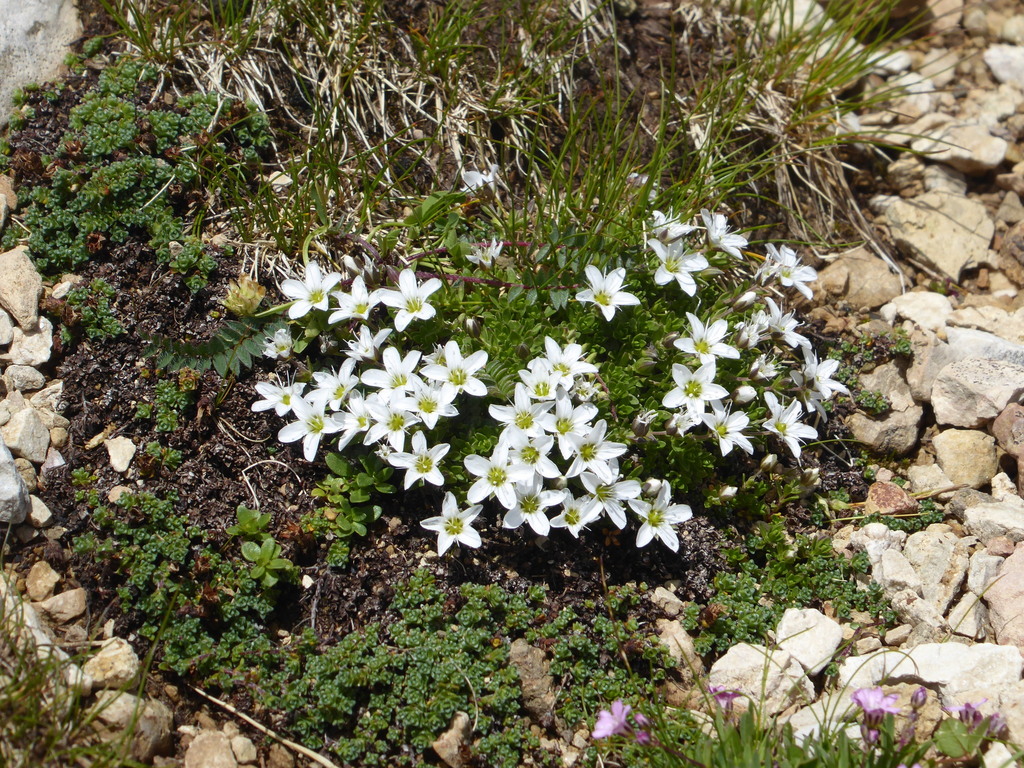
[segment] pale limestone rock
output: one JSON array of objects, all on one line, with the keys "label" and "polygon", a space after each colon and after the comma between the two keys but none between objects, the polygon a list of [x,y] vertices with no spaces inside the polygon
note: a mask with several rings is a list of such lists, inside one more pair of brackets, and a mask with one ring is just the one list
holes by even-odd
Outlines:
[{"label": "pale limestone rock", "polygon": [[140,662],[138,657],[130,644],[122,638],[115,637],[107,641],[95,655],[86,662],[83,668],[85,672],[92,677],[95,685],[101,688],[115,689],[127,686],[134,682],[140,670]]},{"label": "pale limestone rock", "polygon": [[1024,549],[1018,548],[1014,553],[1004,560],[995,578],[984,593],[983,598],[989,609],[989,616],[996,639],[1001,645],[1012,646],[1020,652],[1024,652],[1024,613],[1020,610],[1024,602]]},{"label": "pale limestone rock", "polygon": [[41,389],[45,385],[46,381],[42,373],[33,367],[20,365],[10,365],[4,371],[4,376],[8,383],[9,389],[16,389],[20,391],[29,391]]},{"label": "pale limestone rock", "polygon": [[992,436],[975,430],[948,429],[935,436],[933,442],[937,460],[944,473],[955,483],[977,489],[988,484],[998,470],[995,440]]},{"label": "pale limestone rock", "polygon": [[998,44],[989,46],[983,55],[984,61],[988,66],[996,80],[1002,83],[1010,83],[1024,89],[1024,46]]},{"label": "pale limestone rock", "polygon": [[925,154],[931,160],[948,165],[966,174],[973,175],[981,175],[987,173],[1002,164],[1007,154],[1008,142],[991,134],[986,126],[975,123],[958,121],[948,124],[924,137],[911,141],[911,150]]},{"label": "pale limestone rock", "polygon": [[916,511],[919,506],[918,502],[905,490],[895,483],[886,481],[876,481],[869,487],[867,497],[864,504],[864,512],[868,517],[875,514],[888,515],[908,514]]},{"label": "pale limestone rock", "polygon": [[974,553],[970,558],[968,570],[967,585],[969,592],[978,597],[984,596],[986,590],[996,577],[1005,557],[991,554],[983,550]]},{"label": "pale limestone rock", "polygon": [[1001,307],[991,306],[969,306],[953,311],[947,319],[947,326],[973,328],[990,333],[1017,344],[1024,342],[1024,309],[1019,309],[1011,313]]},{"label": "pale limestone rock", "polygon": [[14,328],[12,334],[12,341],[9,349],[6,353],[0,354],[0,362],[11,364],[18,364],[32,366],[40,366],[49,361],[51,355],[53,331],[52,324],[48,318],[41,316],[38,320],[37,328],[26,331],[19,327]]},{"label": "pale limestone rock", "polygon": [[237,768],[238,764],[231,747],[230,739],[223,732],[203,730],[195,737],[185,753],[184,768]]},{"label": "pale limestone rock", "polygon": [[21,457],[39,465],[45,460],[47,451],[49,447],[49,432],[34,409],[26,408],[12,415],[10,419],[0,430],[4,441],[14,456]]},{"label": "pale limestone rock", "polygon": [[939,613],[945,613],[953,599],[958,593],[965,579],[969,563],[968,547],[946,526],[930,526],[926,530],[917,532],[909,536],[904,547],[903,553],[921,580],[923,597],[934,605]]},{"label": "pale limestone rock", "polygon": [[907,469],[907,476],[910,481],[913,494],[930,494],[940,490],[946,491],[937,495],[938,500],[947,500],[952,494],[951,488],[955,485],[945,474],[938,464],[929,464],[925,465],[913,465]]},{"label": "pale limestone rock", "polygon": [[932,80],[936,88],[941,89],[950,83],[955,76],[955,68],[960,59],[957,51],[936,47],[930,47],[924,55],[918,68],[918,72],[923,76]]},{"label": "pale limestone rock", "polygon": [[893,549],[898,552],[907,538],[906,532],[893,530],[881,523],[870,523],[852,534],[850,538],[850,546],[856,552],[863,551],[867,553],[870,562],[873,568],[881,562],[882,554],[887,550]]},{"label": "pale limestone rock", "polygon": [[884,213],[894,241],[904,253],[958,282],[963,268],[979,265],[987,260],[989,246],[996,229],[984,205],[968,198],[936,192],[927,192],[911,200],[890,197],[872,204]]},{"label": "pale limestone rock", "polygon": [[927,330],[936,331],[945,327],[948,318],[953,312],[952,305],[947,297],[937,293],[913,291],[894,297],[891,303],[895,308],[897,316],[910,320],[919,327]]},{"label": "pale limestone rock", "polygon": [[931,602],[927,601],[916,591],[912,589],[906,589],[892,594],[890,599],[893,610],[901,620],[914,626],[914,632],[925,630],[928,638],[932,639],[948,632],[949,628],[942,615]]},{"label": "pale limestone rock", "polygon": [[807,704],[814,700],[814,690],[801,665],[789,652],[782,650],[769,651],[766,647],[742,643],[733,647],[713,665],[709,674],[709,684],[721,686],[729,690],[737,691],[760,703],[760,711],[766,715],[776,714],[796,704]]},{"label": "pale limestone rock", "polygon": [[841,255],[819,273],[818,285],[823,286],[828,294],[844,299],[854,308],[876,309],[900,294],[902,287],[900,277],[892,272],[886,263],[865,248],[860,247]]},{"label": "pale limestone rock", "polygon": [[692,637],[686,632],[679,620],[656,619],[655,624],[655,630],[659,641],[668,650],[684,680],[691,681],[704,672],[703,660],[696,652]]},{"label": "pale limestone rock", "polygon": [[104,440],[104,445],[108,453],[112,469],[119,473],[123,473],[127,471],[136,452],[136,447],[130,438],[119,436],[118,437]]},{"label": "pale limestone rock", "polygon": [[544,651],[530,645],[524,639],[520,638],[512,642],[510,649],[509,660],[519,673],[520,685],[522,691],[523,707],[536,721],[552,712],[556,697],[554,679],[551,675]]},{"label": "pale limestone rock", "polygon": [[962,597],[950,612],[947,621],[954,633],[978,641],[984,641],[986,634],[987,609],[978,596],[968,593]]},{"label": "pale limestone rock", "polygon": [[53,513],[43,501],[38,497],[33,494],[30,498],[30,511],[28,517],[28,521],[32,527],[37,529],[49,527],[53,521]]},{"label": "pale limestone rock", "polygon": [[[240,765],[253,764],[257,762],[258,758],[258,753],[255,745],[251,739],[242,735],[238,735],[231,738],[231,746],[236,759]],[[456,713],[459,714],[465,715],[465,713]]]},{"label": "pale limestone rock", "polygon": [[[116,691],[100,691],[97,695],[97,702],[93,710],[101,722],[121,732],[132,728],[131,755],[134,759],[144,763],[152,763],[155,756],[169,753],[172,744],[171,731],[173,724],[173,716],[170,710],[161,702],[155,699],[145,700],[128,693]],[[120,738],[120,733],[116,733],[113,738]]]},{"label": "pale limestone rock", "polygon": [[961,172],[945,165],[926,165],[923,175],[923,186],[925,192],[939,192],[961,197],[966,196],[968,187],[966,176]]},{"label": "pale limestone rock", "polygon": [[847,423],[856,439],[872,447],[875,451],[900,455],[906,454],[917,445],[918,433],[923,411],[915,402],[901,371],[895,363],[886,363],[861,376],[861,384],[864,389],[883,392],[888,398],[891,406],[890,411],[878,418],[871,418],[857,411],[848,418]]},{"label": "pale limestone rock", "polygon": [[975,429],[981,427],[992,421],[1011,403],[1019,401],[1024,392],[1024,365],[970,356],[944,367],[936,378],[931,392],[931,401],[938,424]]},{"label": "pale limestone rock", "polygon": [[448,729],[432,743],[432,748],[449,768],[460,768],[465,764],[461,754],[461,747],[471,743],[472,735],[472,721],[468,714],[460,711],[455,713]]},{"label": "pale limestone rock", "polygon": [[85,589],[75,588],[55,595],[37,604],[37,608],[56,624],[64,624],[72,621],[80,616],[85,612],[87,604]]},{"label": "pale limestone rock", "polygon": [[872,579],[883,587],[887,596],[891,597],[896,594],[905,590],[910,590],[919,595],[923,595],[923,586],[920,577],[904,554],[895,549],[886,549],[882,553],[878,563],[872,569]]},{"label": "pale limestone rock", "polygon": [[4,310],[0,309],[0,347],[4,347],[10,344],[13,338],[13,323],[11,317]]},{"label": "pale limestone rock", "polygon": [[31,504],[28,490],[18,470],[14,459],[3,438],[2,430],[0,430],[0,524],[21,524],[29,514]]},{"label": "pale limestone rock", "polygon": [[[28,331],[35,329],[39,316],[38,309],[39,299],[42,293],[42,279],[28,255],[27,246],[19,246],[0,255],[0,273],[5,277],[0,283],[0,306],[8,312],[22,329]],[[0,58],[0,72],[4,66]]]},{"label": "pale limestone rock", "polygon": [[965,528],[970,534],[978,537],[983,543],[998,537],[1005,537],[1015,542],[1024,541],[1024,500],[1009,499],[1004,501],[974,504],[963,509],[960,514]]},{"label": "pale limestone rock", "polygon": [[36,602],[40,602],[50,597],[61,578],[46,561],[37,561],[30,570],[26,578],[26,591],[30,599]]},{"label": "pale limestone rock", "polygon": [[790,652],[810,675],[815,675],[828,665],[843,639],[842,629],[839,624],[815,609],[799,609],[791,608],[786,610],[776,629],[776,643],[782,649]]},{"label": "pale limestone rock", "polygon": [[660,586],[656,588],[651,596],[651,600],[669,619],[677,617],[685,608],[685,603],[681,600],[672,592],[664,587]]}]

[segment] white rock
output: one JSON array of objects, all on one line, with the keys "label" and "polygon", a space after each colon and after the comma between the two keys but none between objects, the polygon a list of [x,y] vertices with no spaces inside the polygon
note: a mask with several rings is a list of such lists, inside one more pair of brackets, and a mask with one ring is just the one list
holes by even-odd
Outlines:
[{"label": "white rock", "polygon": [[1018,14],[1010,17],[1005,20],[1000,30],[999,38],[1004,42],[1015,45],[1019,45],[1024,43],[1024,16]]},{"label": "white rock", "polygon": [[[251,739],[242,735],[238,735],[231,738],[231,744],[232,750],[239,764],[243,765],[248,764],[255,764],[258,759],[258,753],[255,745]],[[468,714],[462,713],[468,721]]]},{"label": "white rock", "polygon": [[109,456],[111,466],[116,472],[123,473],[127,471],[136,452],[136,447],[130,438],[120,436],[115,438],[104,440],[104,444]]},{"label": "white rock", "polygon": [[928,50],[924,55],[918,70],[921,75],[932,80],[936,88],[941,89],[952,81],[955,76],[955,68],[960,60],[958,52],[936,47]]},{"label": "white rock", "polygon": [[[917,592],[911,589],[906,589],[892,595],[890,599],[893,610],[902,622],[908,623],[915,627],[915,632],[921,628],[919,625],[924,625],[932,631],[943,634],[948,632],[948,627],[942,615],[930,601],[926,600]],[[930,632],[929,637],[933,636]]]},{"label": "white rock", "polygon": [[37,602],[47,599],[52,595],[55,587],[59,582],[61,578],[46,561],[41,560],[34,563],[26,578],[26,591],[30,599]]},{"label": "white rock", "polygon": [[970,534],[978,537],[982,542],[986,542],[998,536],[1005,536],[1015,542],[1024,541],[1024,500],[1009,500],[998,502],[979,504],[965,508],[962,513],[964,527]]},{"label": "white rock", "polygon": [[990,554],[983,550],[979,550],[970,557],[968,570],[967,585],[968,589],[973,595],[981,597],[995,578],[1005,558]]},{"label": "white rock", "polygon": [[814,690],[801,665],[789,652],[779,649],[771,651],[764,647],[741,643],[733,647],[713,665],[709,675],[709,683],[742,693],[759,703],[762,713],[768,715],[776,714],[795,704],[807,704],[814,700]]},{"label": "white rock", "polygon": [[913,291],[894,297],[891,302],[896,310],[897,316],[910,320],[921,328],[934,331],[944,328],[948,317],[952,314],[953,309],[948,297],[935,293]]},{"label": "white rock", "polygon": [[47,451],[49,447],[49,431],[45,426],[36,411],[30,407],[13,414],[8,422],[0,429],[5,443],[15,457],[22,457],[36,464],[40,464],[45,460]]},{"label": "white rock", "polygon": [[879,201],[879,208],[884,212],[893,240],[905,254],[931,267],[955,281],[959,281],[961,271],[965,268],[982,264],[987,258],[995,227],[982,203],[963,197],[935,192],[928,192],[910,200],[889,197]]},{"label": "white rock", "polygon": [[850,538],[850,546],[855,551],[866,551],[872,567],[881,562],[882,553],[890,549],[900,550],[907,537],[906,532],[893,530],[882,523],[870,523],[852,534]]},{"label": "white rock", "polygon": [[186,751],[184,759],[184,768],[237,768],[237,763],[229,739],[223,732],[202,730],[193,740]]},{"label": "white rock", "polygon": [[122,732],[132,727],[131,756],[146,764],[152,763],[154,756],[167,753],[171,745],[171,729],[173,725],[173,715],[165,705],[154,699],[148,701],[127,693],[116,691],[100,691],[97,695],[97,702],[93,710],[100,721]]},{"label": "white rock", "polygon": [[952,488],[955,484],[947,477],[938,464],[928,464],[926,465],[913,465],[907,469],[907,476],[910,481],[913,494],[931,494],[941,490],[946,491],[936,495],[941,500],[947,500],[952,494]]},{"label": "white rock", "polygon": [[52,412],[57,412],[60,399],[63,393],[63,382],[59,380],[55,380],[39,391],[33,394],[29,399],[29,403],[39,411],[48,410]]},{"label": "white rock", "polygon": [[946,527],[946,530],[936,530],[930,526],[926,530],[917,532],[909,536],[902,552],[919,577],[923,590],[923,597],[932,603],[940,613],[945,613],[964,581],[969,563],[968,549],[961,539]]},{"label": "white rock", "polygon": [[953,311],[947,319],[947,325],[952,326],[977,329],[988,332],[1007,340],[1018,344],[1024,342],[1024,308],[1011,313],[999,307],[991,306],[975,307],[971,306]]},{"label": "white rock", "polygon": [[951,167],[944,165],[929,165],[924,168],[923,179],[924,192],[937,192],[950,194],[958,196],[966,196],[968,186],[966,177],[963,173]]},{"label": "white rock", "polygon": [[1017,765],[1014,754],[1006,745],[1001,742],[995,742],[986,750],[982,758],[982,768],[1013,768]]},{"label": "white rock", "polygon": [[1024,90],[1024,46],[998,44],[989,46],[982,56],[996,80],[1002,83],[1013,83]]},{"label": "white rock", "polygon": [[46,381],[44,375],[36,369],[29,366],[17,365],[10,365],[4,371],[4,376],[7,380],[11,388],[23,391],[28,391],[41,389],[45,385]]},{"label": "white rock", "polygon": [[891,548],[883,551],[879,560],[872,570],[872,579],[883,587],[886,594],[891,597],[897,593],[907,590],[912,591],[919,595],[924,594],[921,579],[904,554],[897,550]]},{"label": "white rock", "polygon": [[911,55],[906,50],[898,50],[884,54],[872,62],[872,67],[874,72],[885,75],[895,75],[909,70],[913,61]]},{"label": "white rock", "polygon": [[979,431],[956,429],[948,429],[933,437],[933,443],[937,460],[944,473],[955,483],[962,484],[977,489],[988,484],[998,469],[997,455],[994,437]]},{"label": "white rock", "polygon": [[685,604],[677,595],[665,587],[659,586],[654,591],[651,597],[652,602],[670,618],[675,618],[684,610]]},{"label": "white rock", "polygon": [[10,344],[13,338],[13,323],[10,316],[4,310],[0,309],[0,347],[6,346]]},{"label": "white rock", "polygon": [[101,688],[116,689],[132,684],[140,671],[140,660],[131,646],[124,638],[113,637],[105,643],[97,653],[85,663],[83,670],[92,677],[95,685]]},{"label": "white rock", "polygon": [[678,620],[659,619],[655,620],[655,630],[659,641],[664,645],[675,662],[678,670],[685,680],[691,681],[703,673],[704,667],[702,659],[696,652],[692,637],[686,631]]},{"label": "white rock", "polygon": [[33,494],[30,498],[30,509],[28,517],[28,521],[32,527],[37,529],[49,527],[53,521],[53,516],[52,512],[44,502]]},{"label": "white rock", "polygon": [[816,609],[799,609],[791,608],[786,610],[776,629],[776,640],[779,647],[791,653],[810,675],[816,674],[827,666],[843,639],[842,629],[839,624]]},{"label": "white rock", "polygon": [[954,633],[982,642],[986,636],[986,626],[987,610],[979,597],[969,593],[962,597],[950,612],[947,621]]},{"label": "white rock", "polygon": [[6,353],[0,354],[0,362],[32,366],[40,366],[49,361],[51,355],[53,331],[52,324],[47,317],[43,316],[38,319],[37,329],[26,331],[19,327],[13,328],[11,347]]},{"label": "white rock", "polygon": [[72,621],[80,616],[85,612],[87,604],[85,590],[81,588],[76,588],[53,596],[37,604],[37,608],[57,624],[63,624]]},{"label": "white rock", "polygon": [[3,438],[2,430],[0,430],[0,524],[11,524],[16,525],[22,523],[28,515],[31,507],[29,493],[22,477],[15,464],[14,459]]},{"label": "white rock", "polygon": [[986,126],[976,123],[958,122],[948,124],[924,137],[913,140],[910,146],[913,151],[923,153],[931,160],[946,164],[968,175],[982,175],[996,168],[1004,161],[1009,145],[1005,140],[992,135]]},{"label": "white rock", "polygon": [[[27,247],[19,246],[0,255],[0,273],[5,277],[0,283],[0,306],[8,312],[23,330],[34,330],[39,317],[38,310],[39,299],[42,293],[42,280],[29,256]],[[0,73],[3,68],[2,53],[0,53]],[[0,16],[0,30],[4,27]],[[0,86],[1,93],[5,84]]]},{"label": "white rock", "polygon": [[1024,366],[1004,361],[970,357],[945,366],[936,378],[932,388],[931,399],[937,422],[942,425],[972,428],[983,427],[997,417],[1010,402],[1019,402],[1024,392]]},{"label": "white rock", "polygon": [[895,363],[886,363],[861,376],[861,384],[864,389],[883,392],[890,401],[891,410],[877,419],[858,412],[852,413],[846,423],[857,439],[879,452],[903,455],[917,446],[919,427],[923,414],[923,409],[915,403],[910,388],[904,379],[901,371]]},{"label": "white rock", "polygon": [[826,693],[818,700],[806,707],[800,709],[787,718],[780,718],[779,725],[786,724],[792,727],[798,741],[818,736],[823,730],[827,733],[836,733],[844,727],[844,723],[850,719],[858,709],[846,691]]}]

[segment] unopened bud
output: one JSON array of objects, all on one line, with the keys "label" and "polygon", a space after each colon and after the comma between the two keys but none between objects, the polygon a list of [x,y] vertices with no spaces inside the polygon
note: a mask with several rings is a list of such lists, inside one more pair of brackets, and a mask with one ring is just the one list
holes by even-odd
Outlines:
[{"label": "unopened bud", "polygon": [[637,438],[642,438],[647,436],[650,431],[650,421],[644,419],[642,414],[633,419],[631,426],[633,433]]},{"label": "unopened bud", "polygon": [[342,258],[343,265],[348,274],[353,277],[363,274],[361,266],[352,255],[347,254]]},{"label": "unopened bud", "polygon": [[678,332],[672,332],[663,337],[660,345],[666,349],[673,349],[676,341],[680,338],[681,334]]},{"label": "unopened bud", "polygon": [[747,291],[738,298],[736,300],[733,305],[734,309],[741,311],[746,309],[753,305],[757,298],[757,294],[753,291]]},{"label": "unopened bud", "polygon": [[552,479],[551,484],[554,490],[563,490],[567,487],[568,483],[567,479],[564,475],[560,475]]},{"label": "unopened bud", "polygon": [[481,335],[483,326],[483,320],[478,317],[466,317],[463,324],[468,335],[472,338],[479,339]]},{"label": "unopened bud", "polygon": [[399,281],[399,274],[397,269],[393,265],[389,265],[386,269],[386,275],[388,282],[397,285]]},{"label": "unopened bud", "polygon": [[718,492],[718,497],[720,501],[725,502],[730,501],[735,498],[738,492],[738,488],[735,486],[723,486]]},{"label": "unopened bud", "polygon": [[735,338],[736,346],[741,349],[752,349],[756,344],[756,340],[753,335],[747,327],[742,327],[738,329]]},{"label": "unopened bud", "polygon": [[677,418],[675,415],[665,421],[664,431],[671,436],[675,436],[679,434],[679,428]]},{"label": "unopened bud", "polygon": [[920,685],[913,693],[910,700],[911,706],[916,709],[918,709],[924,706],[927,700],[928,689]]},{"label": "unopened bud", "polygon": [[752,401],[756,396],[756,390],[752,387],[748,385],[742,385],[735,390],[731,397],[734,403],[738,405],[743,405]]},{"label": "unopened bud", "polygon": [[664,482],[663,480],[656,478],[648,478],[642,485],[642,494],[647,497],[656,497],[663,486]]},{"label": "unopened bud", "polygon": [[525,360],[531,357],[531,353],[529,347],[524,343],[520,343],[516,348],[516,354],[520,359]]},{"label": "unopened bud", "polygon": [[815,467],[816,468],[805,468],[802,472],[800,478],[800,485],[806,488],[813,488],[818,484],[820,477],[820,469]]},{"label": "unopened bud", "polygon": [[760,461],[760,470],[767,475],[773,473],[779,464],[779,460],[777,455],[772,453],[773,454],[768,454]]},{"label": "unopened bud", "polygon": [[642,374],[650,373],[652,371],[657,367],[657,362],[644,354],[634,365],[635,372]]}]

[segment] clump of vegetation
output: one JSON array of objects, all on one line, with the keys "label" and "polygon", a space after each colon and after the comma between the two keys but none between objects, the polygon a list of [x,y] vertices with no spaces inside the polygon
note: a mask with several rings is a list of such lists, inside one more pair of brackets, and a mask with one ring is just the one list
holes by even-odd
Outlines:
[{"label": "clump of vegetation", "polygon": [[68,292],[65,300],[67,309],[62,314],[63,324],[61,330],[63,343],[69,343],[75,333],[80,332],[92,340],[108,339],[118,336],[125,330],[117,318],[111,303],[116,294],[115,289],[105,280],[97,277],[87,285],[74,288]]}]

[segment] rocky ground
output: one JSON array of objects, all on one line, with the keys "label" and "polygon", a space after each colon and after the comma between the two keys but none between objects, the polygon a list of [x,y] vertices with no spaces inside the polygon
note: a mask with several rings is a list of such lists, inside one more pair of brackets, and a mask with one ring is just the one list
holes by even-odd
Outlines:
[{"label": "rocky ground", "polygon": [[[932,34],[909,42],[880,65],[867,88],[901,87],[904,94],[853,121],[863,136],[892,143],[851,172],[878,241],[847,252],[826,254],[821,265],[817,303],[805,309],[830,332],[849,335],[903,329],[914,348],[910,365],[887,362],[861,375],[862,388],[884,393],[890,407],[878,416],[857,411],[846,420],[853,435],[887,460],[859,510],[866,514],[911,515],[923,497],[939,501],[945,520],[909,536],[877,523],[839,527],[832,546],[845,556],[864,551],[902,624],[881,638],[870,629],[871,616],[840,622],[818,610],[791,610],[775,629],[772,646],[737,645],[705,671],[678,619],[683,604],[669,584],[651,593],[655,629],[689,675],[706,672],[708,682],[749,693],[805,731],[846,713],[850,688],[879,684],[907,699],[917,684],[930,689],[923,725],[938,723],[941,708],[986,699],[981,710],[1002,712],[1013,743],[1024,747],[1024,548],[1024,477],[1019,468],[1024,452],[1024,240],[1024,14],[1015,2],[960,5],[954,0],[936,0]],[[39,648],[52,648],[54,629],[64,645],[87,639],[86,627],[95,625],[86,591],[64,578],[63,529],[40,497],[50,473],[64,464],[70,423],[60,412],[62,381],[47,380],[53,335],[52,322],[39,313],[40,298],[59,298],[66,286],[44,286],[24,251],[0,254],[0,364],[4,369],[0,389],[0,517],[22,543],[46,543],[47,556],[1,585],[8,622],[15,615]],[[259,757],[252,741],[219,712],[216,723],[205,713],[174,731],[185,765],[293,765],[294,753],[280,746]],[[73,668],[66,683],[103,698],[136,678],[141,664],[135,652],[108,621],[100,646],[82,669]],[[140,703],[121,693],[122,704],[104,709],[104,721],[111,729],[126,726],[139,703],[134,750],[137,757],[166,765],[174,721],[163,692]],[[95,447],[106,450],[110,472],[126,474],[138,447],[129,437],[97,433]],[[0,225],[17,207],[16,192],[0,178]],[[833,659],[840,661],[840,690],[823,691],[820,672]],[[1000,765],[1009,755],[997,746],[985,764]]]}]

